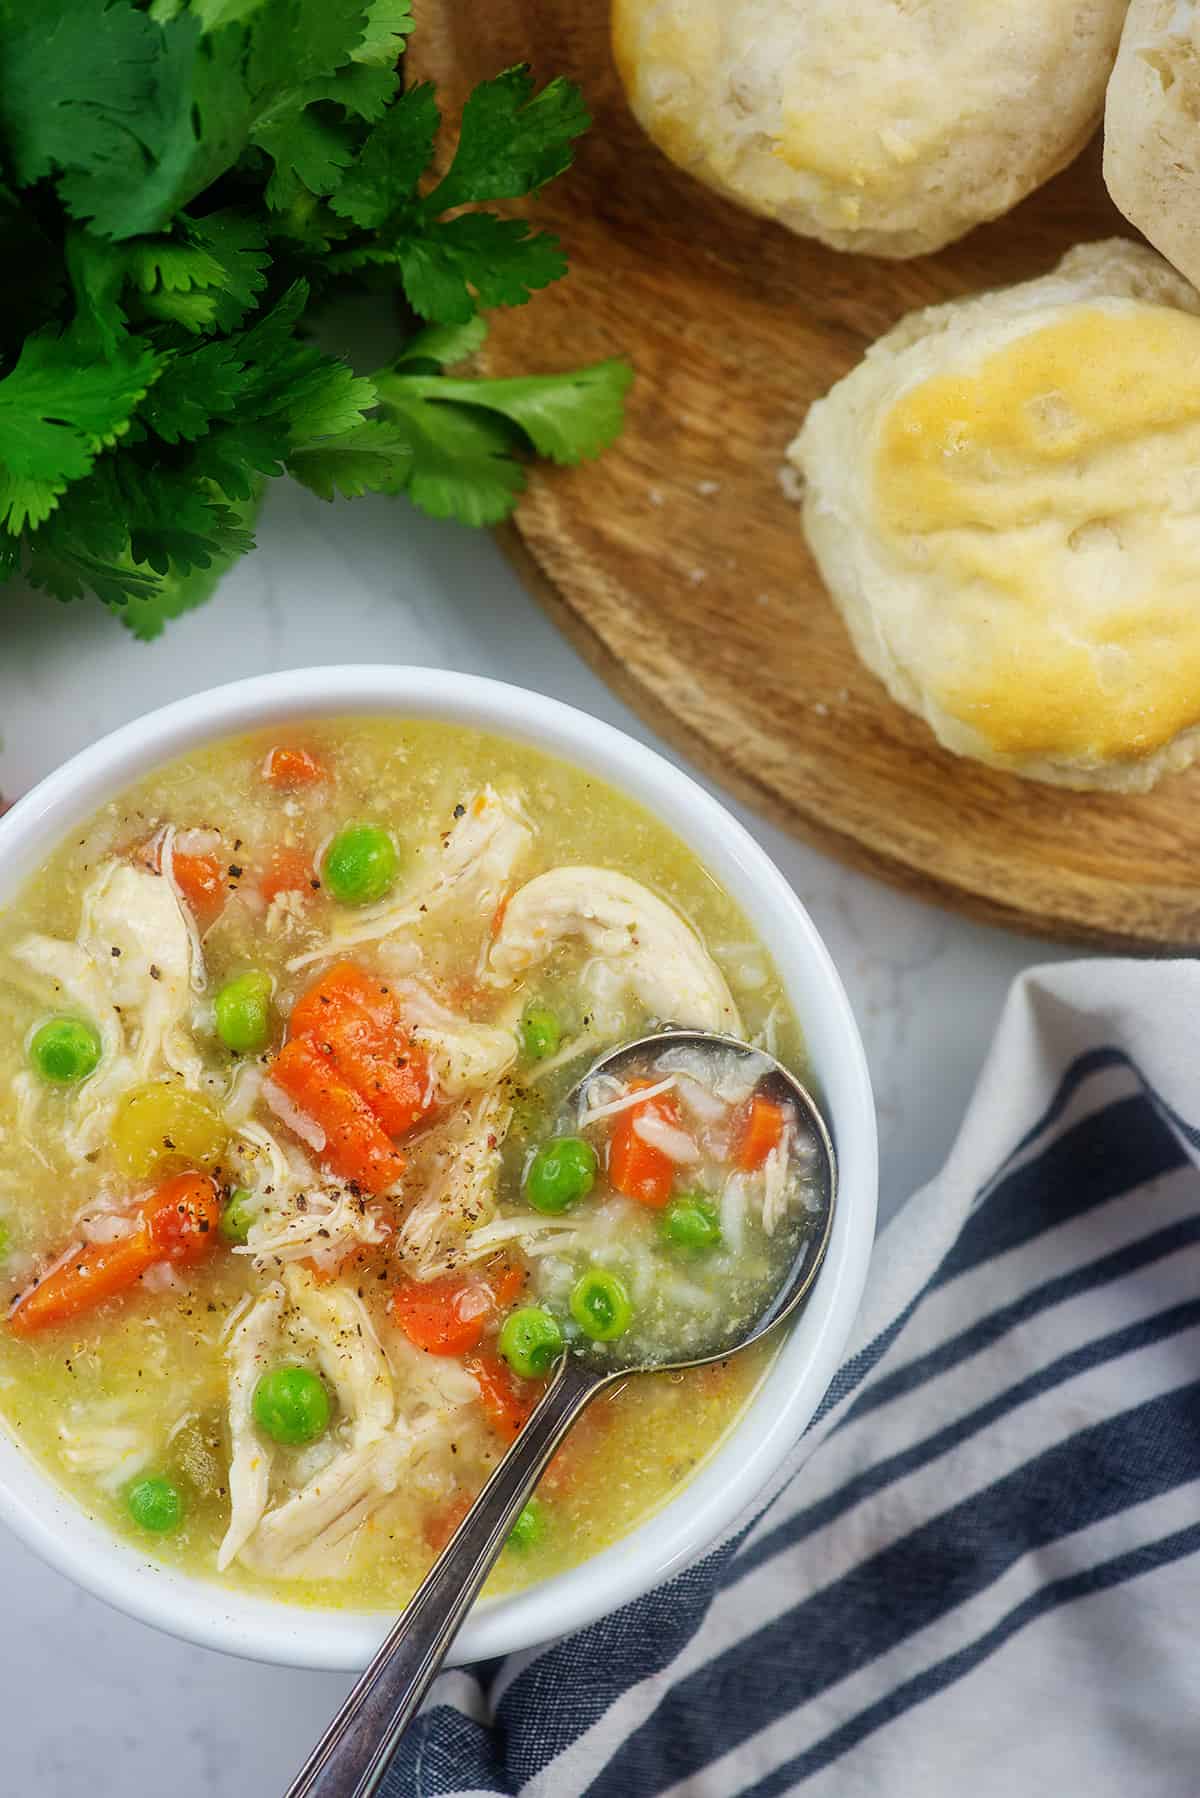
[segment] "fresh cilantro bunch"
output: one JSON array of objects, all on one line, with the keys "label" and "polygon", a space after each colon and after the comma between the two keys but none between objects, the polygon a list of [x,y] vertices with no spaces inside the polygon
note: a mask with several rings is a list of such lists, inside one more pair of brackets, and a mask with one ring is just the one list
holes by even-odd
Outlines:
[{"label": "fresh cilantro bunch", "polygon": [[[430,85],[402,89],[396,67],[414,20],[404,0],[0,0],[0,579],[16,574],[63,601],[92,593],[145,639],[209,592],[228,561],[252,547],[250,524],[264,480],[285,470],[323,497],[405,492],[429,514],[484,525],[505,517],[522,488],[529,450],[569,465],[599,452],[619,432],[629,367],[611,360],[575,372],[490,381],[445,374],[484,342],[483,308],[520,304],[566,271],[556,238],[480,207],[535,192],[569,165],[573,141],[590,123],[577,89],[558,79],[536,94],[525,68],[508,69],[468,97],[453,162],[436,183],[427,174],[441,117]],[[314,305],[348,286],[392,289],[400,302],[395,359],[369,379],[313,345],[305,329]]]}]

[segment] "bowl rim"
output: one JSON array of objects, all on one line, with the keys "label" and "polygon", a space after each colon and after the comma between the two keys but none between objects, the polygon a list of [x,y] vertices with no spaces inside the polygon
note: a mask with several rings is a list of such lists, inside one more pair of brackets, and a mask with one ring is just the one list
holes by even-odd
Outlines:
[{"label": "bowl rim", "polygon": [[[767,853],[723,804],[665,757],[630,735],[556,699],[480,676],[400,664],[346,664],[303,668],[251,677],[178,699],[117,728],[50,773],[0,817],[0,909],[68,832],[144,774],[194,748],[270,725],[310,717],[381,716],[434,719],[513,739],[575,764],[618,788],[675,830],[740,906],[772,955],[805,1034],[815,1091],[822,1100],[840,1158],[838,1204],[824,1264],[803,1312],[736,1424],[679,1493],[624,1538],[576,1567],[515,1594],[481,1600],[467,1618],[450,1661],[455,1665],[522,1650],[584,1627],[666,1581],[720,1537],[765,1488],[809,1425],[837,1369],[857,1315],[874,1237],[878,1175],[875,1111],[865,1054],[849,1002],[828,952],[801,900]],[[27,1454],[5,1420],[0,1420],[0,1519],[53,1567],[116,1609],[191,1643],[276,1665],[342,1671],[360,1671],[390,1626],[391,1614],[298,1606],[235,1591],[151,1561],[92,1517]]]}]

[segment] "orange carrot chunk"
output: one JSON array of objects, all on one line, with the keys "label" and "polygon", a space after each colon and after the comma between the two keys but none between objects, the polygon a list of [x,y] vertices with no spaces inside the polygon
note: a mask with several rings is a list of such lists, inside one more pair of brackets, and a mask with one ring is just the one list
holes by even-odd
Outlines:
[{"label": "orange carrot chunk", "polygon": [[171,857],[171,868],[176,885],[201,926],[206,926],[218,916],[224,905],[227,895],[225,866],[215,856],[207,854],[192,855],[177,850]]},{"label": "orange carrot chunk", "polygon": [[780,1140],[785,1126],[785,1116],[782,1106],[756,1093],[751,1099],[745,1113],[735,1153],[735,1164],[741,1171],[754,1172],[761,1168]]},{"label": "orange carrot chunk", "polygon": [[463,1356],[478,1346],[499,1311],[509,1308],[526,1283],[526,1271],[513,1261],[497,1260],[493,1267],[465,1278],[453,1273],[425,1282],[406,1281],[396,1289],[392,1299],[392,1315],[416,1347],[435,1355]]},{"label": "orange carrot chunk", "polygon": [[150,1267],[165,1260],[183,1265],[198,1261],[219,1243],[220,1207],[214,1182],[206,1175],[190,1172],[173,1176],[141,1203],[133,1217],[136,1227],[130,1234],[112,1241],[83,1243],[19,1300],[8,1318],[11,1330],[25,1336],[70,1320],[131,1289]]},{"label": "orange carrot chunk", "polygon": [[513,1441],[528,1418],[536,1398],[544,1386],[539,1382],[529,1382],[518,1379],[494,1350],[484,1348],[466,1362],[468,1370],[476,1379],[480,1392],[480,1403],[492,1428],[507,1441]]},{"label": "orange carrot chunk", "polygon": [[397,1181],[405,1166],[405,1159],[394,1147],[371,1108],[309,1040],[295,1038],[286,1043],[272,1066],[270,1079],[292,1104],[324,1134],[324,1144],[317,1153],[321,1162],[342,1179],[375,1196]]},{"label": "orange carrot chunk", "polygon": [[666,1094],[645,1101],[618,1114],[609,1144],[608,1177],[613,1188],[620,1193],[655,1208],[664,1208],[672,1197],[677,1164],[661,1149],[640,1136],[635,1127],[640,1118],[654,1116],[675,1127],[680,1125],[679,1110],[672,1095]]},{"label": "orange carrot chunk", "polygon": [[425,1053],[411,1042],[402,1025],[396,1003],[388,985],[349,961],[332,967],[297,1002],[290,1021],[290,1036],[310,1041],[362,1097],[389,1136],[402,1136],[420,1122],[436,1102],[436,1091]]},{"label": "orange carrot chunk", "polygon": [[449,1274],[426,1282],[406,1281],[395,1290],[392,1300],[392,1314],[413,1345],[430,1354],[445,1356],[462,1356],[478,1346],[493,1312],[492,1296],[481,1282]]},{"label": "orange carrot chunk", "polygon": [[274,850],[258,881],[259,891],[264,902],[269,906],[279,894],[297,892],[308,896],[315,890],[313,884],[315,877],[311,856],[301,849],[281,846]]},{"label": "orange carrot chunk", "polygon": [[270,748],[263,764],[263,777],[267,783],[277,788],[291,790],[314,786],[327,778],[327,771],[323,763],[306,749],[292,745],[281,745]]}]

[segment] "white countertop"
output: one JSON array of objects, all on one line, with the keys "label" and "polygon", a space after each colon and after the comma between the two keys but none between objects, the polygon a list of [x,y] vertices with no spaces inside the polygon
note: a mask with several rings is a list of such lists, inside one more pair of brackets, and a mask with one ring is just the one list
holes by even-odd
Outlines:
[{"label": "white countertop", "polygon": [[[484,673],[555,695],[664,748],[588,669],[537,609],[488,537],[427,522],[401,502],[371,499],[329,507],[291,486],[276,484],[263,514],[259,551],[236,568],[210,606],[173,624],[154,646],[137,645],[95,605],[63,607],[0,587],[0,791],[12,797],[96,736],[162,702],[246,674],[333,661],[408,662]],[[0,1710],[5,1791],[49,1798],[157,1798],[268,1798],[281,1791],[349,1683],[345,1678],[264,1669],[176,1643],[110,1611],[37,1561],[0,1526]],[[938,1168],[954,1135],[1012,975],[1061,951],[941,914],[837,865],[734,806],[798,888],[840,968],[866,1043],[879,1110],[884,1218]]]}]

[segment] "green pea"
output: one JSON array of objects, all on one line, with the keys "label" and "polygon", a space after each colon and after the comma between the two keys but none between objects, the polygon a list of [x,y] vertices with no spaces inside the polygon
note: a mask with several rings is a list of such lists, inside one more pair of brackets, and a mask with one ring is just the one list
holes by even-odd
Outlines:
[{"label": "green pea", "polygon": [[561,1031],[557,1015],[547,1007],[531,1006],[524,1013],[520,1027],[523,1054],[527,1061],[538,1061],[546,1059],[555,1053],[560,1045]]},{"label": "green pea", "polygon": [[321,1379],[303,1366],[283,1365],[269,1370],[260,1379],[255,1389],[252,1402],[253,1415],[259,1428],[276,1442],[289,1446],[298,1446],[314,1441],[324,1433],[330,1421],[330,1404],[326,1389]]},{"label": "green pea", "polygon": [[133,1521],[143,1530],[157,1534],[165,1534],[178,1528],[184,1517],[184,1505],[181,1493],[169,1479],[160,1475],[147,1475],[136,1479],[125,1489],[126,1504]]},{"label": "green pea", "polygon": [[594,1184],[598,1165],[596,1152],[588,1142],[579,1137],[563,1137],[550,1140],[538,1149],[529,1165],[524,1181],[524,1196],[532,1207],[545,1214],[561,1213],[588,1193]]},{"label": "green pea", "polygon": [[380,826],[367,823],[355,823],[347,826],[332,839],[325,853],[322,866],[322,878],[327,891],[341,904],[356,906],[372,904],[384,898],[390,891],[397,877],[399,862],[398,852],[390,834]]},{"label": "green pea", "polygon": [[546,1524],[544,1511],[537,1500],[531,1500],[520,1512],[509,1533],[506,1546],[514,1550],[525,1551],[537,1544],[545,1536]]},{"label": "green pea", "polygon": [[273,983],[269,974],[252,969],[228,981],[218,992],[215,999],[215,1017],[217,1032],[225,1046],[238,1054],[260,1054],[268,1045],[271,1033],[271,1016],[270,1011]]},{"label": "green pea", "polygon": [[597,1342],[614,1342],[627,1331],[633,1318],[633,1307],[626,1288],[618,1277],[600,1268],[590,1268],[580,1277],[570,1293],[569,1308],[572,1316],[586,1336]]},{"label": "green pea", "polygon": [[564,1337],[557,1320],[547,1311],[539,1307],[523,1307],[511,1313],[505,1320],[498,1337],[498,1350],[516,1374],[526,1377],[544,1377],[564,1351]]},{"label": "green pea", "polygon": [[89,1021],[71,1017],[50,1018],[39,1026],[30,1039],[28,1051],[31,1063],[42,1079],[53,1084],[66,1085],[78,1083],[94,1072],[101,1058],[102,1046],[99,1033]]},{"label": "green pea", "polygon": [[258,1202],[254,1194],[244,1187],[238,1187],[232,1192],[221,1213],[219,1227],[222,1237],[230,1243],[243,1245],[247,1242],[249,1230],[258,1210]]},{"label": "green pea", "polygon": [[715,1205],[700,1193],[685,1194],[672,1201],[662,1213],[660,1226],[662,1237],[673,1247],[689,1254],[699,1254],[717,1247],[721,1241],[719,1215]]}]

